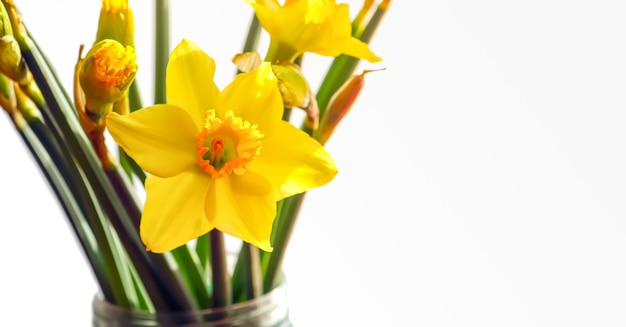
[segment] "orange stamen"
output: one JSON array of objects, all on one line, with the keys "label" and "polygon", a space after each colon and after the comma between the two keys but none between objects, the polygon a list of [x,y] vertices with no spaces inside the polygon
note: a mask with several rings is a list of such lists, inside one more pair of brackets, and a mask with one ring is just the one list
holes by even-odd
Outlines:
[{"label": "orange stamen", "polygon": [[226,113],[224,120],[215,117],[215,110],[208,110],[205,116],[205,125],[201,131],[197,134],[197,160],[199,167],[213,178],[218,178],[232,173],[241,174],[246,171],[248,165],[254,161],[260,152],[262,135],[257,129],[256,125],[251,125],[238,117],[234,117],[231,111]]}]

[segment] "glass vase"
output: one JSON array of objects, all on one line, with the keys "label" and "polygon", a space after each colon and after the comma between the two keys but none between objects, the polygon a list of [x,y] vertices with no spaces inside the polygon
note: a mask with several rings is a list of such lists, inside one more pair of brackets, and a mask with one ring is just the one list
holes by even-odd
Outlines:
[{"label": "glass vase", "polygon": [[114,305],[104,300],[96,294],[92,302],[92,321],[94,327],[144,327],[148,326],[161,327],[229,327],[233,326],[244,327],[293,327],[289,317],[289,308],[287,296],[287,285],[284,280],[274,290],[257,298],[223,307],[196,310],[185,312],[165,312],[156,313],[134,310]]}]

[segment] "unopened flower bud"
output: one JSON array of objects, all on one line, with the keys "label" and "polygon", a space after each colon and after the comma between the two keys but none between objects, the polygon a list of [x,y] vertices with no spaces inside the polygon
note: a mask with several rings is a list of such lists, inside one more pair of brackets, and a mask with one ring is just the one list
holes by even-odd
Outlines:
[{"label": "unopened flower bud", "polygon": [[285,108],[301,107],[306,107],[309,99],[310,89],[307,81],[297,65],[289,62],[273,64],[272,66],[272,70],[276,77],[279,90],[282,96]]},{"label": "unopened flower bud", "polygon": [[0,105],[9,115],[13,115],[17,110],[14,82],[5,75],[0,74]]},{"label": "unopened flower bud", "polygon": [[111,109],[112,105],[124,97],[135,77],[138,67],[136,61],[136,55],[134,49],[130,46],[125,47],[115,40],[107,39],[95,43],[84,58],[80,60],[78,67],[78,77],[81,89],[84,95],[85,105],[85,110],[94,120],[98,120]]},{"label": "unopened flower bud", "polygon": [[10,17],[3,2],[0,2],[0,36],[8,35],[12,35],[13,33]]},{"label": "unopened flower bud", "polygon": [[106,39],[113,39],[125,46],[135,47],[134,40],[134,18],[133,13],[128,3],[128,0],[103,0],[99,18],[97,33],[96,38],[96,42]]},{"label": "unopened flower bud", "polygon": [[18,43],[13,35],[5,35],[0,38],[0,72],[4,74],[14,81],[23,84],[28,77],[28,71]]},{"label": "unopened flower bud", "polygon": [[23,89],[17,86],[14,90],[15,90],[16,100],[16,105],[19,112],[26,121],[37,120],[43,120],[43,116],[41,112],[36,104],[29,95],[25,93]]},{"label": "unopened flower bud", "polygon": [[364,70],[361,74],[352,76],[338,89],[330,100],[326,111],[321,119],[319,127],[315,134],[315,137],[321,144],[325,144],[332,134],[339,123],[345,116],[347,114],[354,103],[363,87],[365,74],[366,74],[375,70]]}]

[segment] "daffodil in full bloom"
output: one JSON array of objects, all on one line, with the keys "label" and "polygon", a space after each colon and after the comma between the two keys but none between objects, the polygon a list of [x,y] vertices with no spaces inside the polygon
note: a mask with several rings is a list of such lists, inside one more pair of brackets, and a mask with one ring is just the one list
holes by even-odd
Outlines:
[{"label": "daffodil in full bloom", "polygon": [[149,251],[160,253],[171,250],[215,228],[271,252],[270,236],[278,200],[327,183],[336,176],[337,170],[331,157],[317,141],[282,119],[283,104],[270,63],[263,63],[250,72],[240,74],[220,92],[213,80],[215,69],[215,61],[191,41],[184,40],[172,51],[166,72],[167,103],[144,108],[123,116],[113,112],[107,116],[107,126],[115,141],[149,174],[146,180],[146,199],[140,226],[141,237]]},{"label": "daffodil in full bloom", "polygon": [[350,35],[352,30],[348,4],[336,4],[336,0],[285,0],[283,6],[276,0],[246,0],[254,9],[259,22],[271,36],[270,46],[266,60],[272,60],[292,61],[297,57],[306,52],[310,52],[325,56],[336,56],[343,54],[373,62],[382,60],[370,50],[367,44]]}]

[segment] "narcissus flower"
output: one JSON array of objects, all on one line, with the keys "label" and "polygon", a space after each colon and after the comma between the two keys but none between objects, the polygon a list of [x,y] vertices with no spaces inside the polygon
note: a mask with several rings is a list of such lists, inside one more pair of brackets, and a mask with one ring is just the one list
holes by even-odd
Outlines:
[{"label": "narcissus flower", "polygon": [[351,23],[348,4],[336,4],[336,0],[285,0],[283,6],[276,0],[246,0],[254,9],[260,23],[271,36],[268,60],[275,60],[292,61],[297,57],[305,52],[310,52],[325,56],[336,56],[343,54],[373,62],[382,60],[370,50],[367,44],[351,36]]},{"label": "narcissus flower", "polygon": [[331,157],[317,141],[282,119],[283,104],[276,80],[269,63],[263,63],[252,71],[240,74],[221,92],[213,81],[215,61],[192,42],[184,40],[172,51],[166,72],[167,103],[144,108],[124,116],[112,113],[107,116],[107,126],[114,139],[149,175],[146,180],[146,199],[140,226],[140,234],[148,250],[159,253],[171,250],[215,228],[252,244],[266,251],[271,251],[270,237],[277,201],[287,197],[327,183],[336,176],[337,170]]}]

